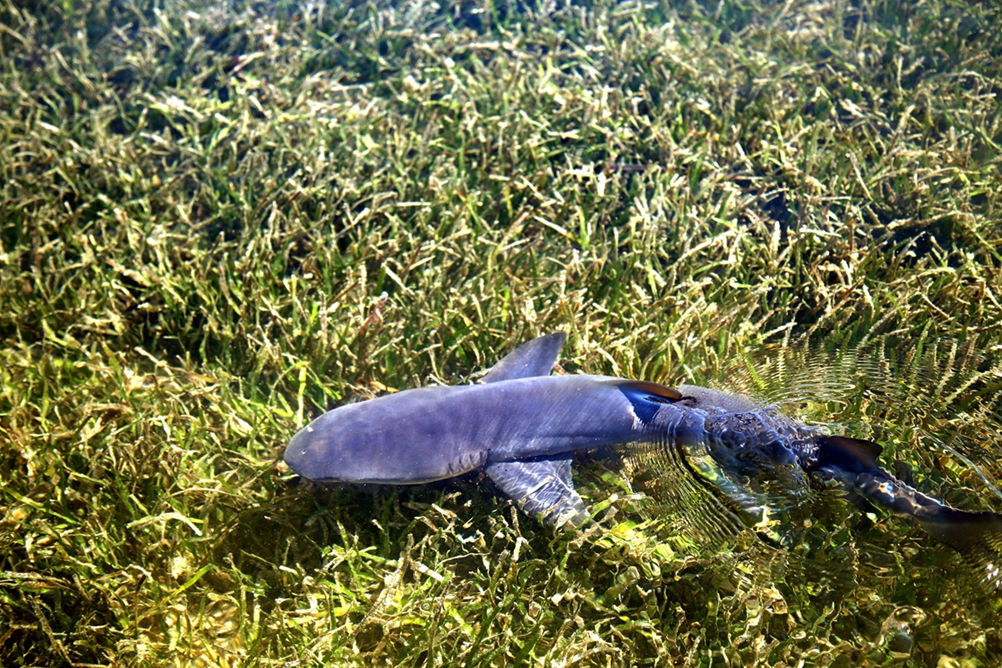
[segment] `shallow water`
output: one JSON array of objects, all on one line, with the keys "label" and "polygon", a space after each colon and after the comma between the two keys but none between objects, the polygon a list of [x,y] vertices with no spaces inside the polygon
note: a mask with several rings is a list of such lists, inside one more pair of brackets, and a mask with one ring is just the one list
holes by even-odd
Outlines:
[{"label": "shallow water", "polygon": [[[717,613],[758,643],[756,662],[827,655],[826,664],[839,660],[925,665],[968,658],[999,657],[997,627],[1002,596],[988,573],[996,564],[975,563],[927,535],[913,520],[854,506],[837,490],[810,485],[788,493],[780,480],[753,488],[765,511],[752,515],[733,504],[735,482],[690,451],[640,447],[624,458],[634,485],[648,495],[659,534],[667,540],[680,535],[691,541],[736,594]],[[970,345],[931,339],[911,345],[888,338],[839,350],[803,343],[781,345],[753,354],[714,377],[692,378],[698,384],[747,395],[807,424],[823,427],[831,433],[875,441],[884,447],[878,463],[920,490],[952,506],[971,511],[1002,511],[999,478],[1002,474],[1002,415],[997,394],[1002,382],[1002,364]]]}]

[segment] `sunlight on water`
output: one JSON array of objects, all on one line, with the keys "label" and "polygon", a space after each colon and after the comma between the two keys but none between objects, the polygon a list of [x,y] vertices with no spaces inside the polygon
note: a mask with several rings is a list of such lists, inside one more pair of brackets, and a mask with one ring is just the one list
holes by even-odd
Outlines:
[{"label": "sunlight on water", "polygon": [[[914,521],[850,500],[844,491],[817,484],[765,493],[762,482],[727,476],[703,449],[645,444],[633,449],[624,462],[635,486],[647,494],[664,537],[681,535],[690,540],[733,585],[737,594],[725,615],[736,624],[751,624],[755,605],[768,598],[772,616],[783,610],[767,635],[777,648],[797,645],[797,629],[814,629],[805,636],[834,652],[860,652],[880,661],[913,657],[918,643],[963,655],[969,645],[986,642],[978,630],[996,625],[1001,604],[998,556],[1002,550],[996,537],[963,555],[932,538]],[[978,353],[974,346],[934,340],[909,345],[887,338],[840,350],[788,343],[764,350],[720,372],[719,378],[692,378],[690,382],[748,396],[790,417],[833,434],[874,441],[882,446],[879,466],[928,495],[963,511],[1002,511],[999,477],[1002,473],[1002,414],[998,391],[1002,383],[1002,364]],[[822,625],[827,630],[820,640],[814,636]]]}]

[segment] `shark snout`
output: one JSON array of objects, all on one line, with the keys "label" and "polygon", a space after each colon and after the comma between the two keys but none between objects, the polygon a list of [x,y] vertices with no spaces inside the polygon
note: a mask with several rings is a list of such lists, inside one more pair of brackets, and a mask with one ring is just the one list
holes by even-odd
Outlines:
[{"label": "shark snout", "polygon": [[283,457],[285,462],[294,472],[303,477],[314,481],[336,480],[337,476],[332,475],[337,453],[337,448],[325,447],[324,430],[318,429],[315,421],[301,430],[291,439],[287,446]]}]

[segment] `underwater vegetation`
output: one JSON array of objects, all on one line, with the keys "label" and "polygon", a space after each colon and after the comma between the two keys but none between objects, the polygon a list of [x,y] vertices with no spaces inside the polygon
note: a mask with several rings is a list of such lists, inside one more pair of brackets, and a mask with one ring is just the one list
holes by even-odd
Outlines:
[{"label": "underwater vegetation", "polygon": [[1002,656],[997,595],[984,589],[963,554],[932,539],[919,525],[820,488],[793,499],[753,488],[774,512],[724,524],[706,496],[714,490],[636,453],[621,460],[587,453],[574,464],[572,483],[593,517],[585,530],[558,532],[523,514],[479,472],[406,489],[371,486],[327,489],[298,483],[281,456],[292,435],[331,408],[425,385],[466,385],[518,344],[551,331],[567,332],[562,371],[704,387],[752,397],[809,427],[881,445],[880,466],[921,493],[968,512],[1000,511],[999,357],[1002,347],[1001,9],[994,4],[948,0],[661,2],[133,1],[25,2],[0,3],[0,665],[777,666],[994,666]]}]

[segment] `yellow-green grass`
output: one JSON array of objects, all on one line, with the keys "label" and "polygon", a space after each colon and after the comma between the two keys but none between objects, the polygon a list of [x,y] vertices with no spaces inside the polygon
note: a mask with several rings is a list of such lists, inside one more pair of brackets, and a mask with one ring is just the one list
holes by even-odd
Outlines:
[{"label": "yellow-green grass", "polygon": [[567,331],[563,368],[673,382],[713,379],[737,359],[793,332],[832,348],[877,333],[974,341],[985,356],[999,355],[1002,323],[1002,16],[997,4],[911,0],[803,2],[389,2],[7,2],[0,9],[0,657],[2,665],[778,665],[994,665],[1002,645],[992,623],[936,627],[907,653],[882,641],[900,606],[859,596],[817,599],[789,614],[768,587],[744,597],[712,563],[719,556],[681,540],[655,540],[635,512],[632,489],[598,463],[584,467],[583,491],[619,512],[595,534],[554,533],[522,515],[475,475],[420,488],[324,490],[294,483],[279,458],[296,429],[338,402],[433,382],[464,382],[533,334]]}]

